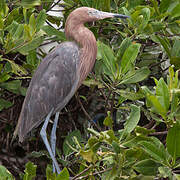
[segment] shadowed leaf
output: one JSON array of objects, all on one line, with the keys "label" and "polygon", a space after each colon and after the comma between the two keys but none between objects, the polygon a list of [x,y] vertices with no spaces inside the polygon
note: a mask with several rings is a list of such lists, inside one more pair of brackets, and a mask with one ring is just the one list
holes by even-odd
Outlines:
[{"label": "shadowed leaf", "polygon": [[124,131],[128,132],[126,133],[131,133],[137,125],[140,119],[140,107],[137,106],[132,104],[131,107],[131,112],[129,117],[126,121],[124,125]]},{"label": "shadowed leaf", "polygon": [[175,123],[173,127],[169,129],[167,136],[166,142],[167,146],[167,149],[170,154],[171,154],[174,159],[174,160],[179,157],[180,157],[180,125],[177,121],[177,123]]}]

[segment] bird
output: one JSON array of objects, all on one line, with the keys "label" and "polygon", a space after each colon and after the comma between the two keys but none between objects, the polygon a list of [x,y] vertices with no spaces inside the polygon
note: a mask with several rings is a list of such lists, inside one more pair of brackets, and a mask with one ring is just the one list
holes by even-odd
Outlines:
[{"label": "bird", "polygon": [[[71,12],[67,18],[65,25],[65,32],[66,38],[70,41],[62,42],[42,60],[33,75],[26,94],[15,130],[13,137],[19,136],[19,142],[23,142],[26,137],[32,130],[40,125],[44,121],[40,134],[53,162],[53,172],[57,172],[59,174],[61,171],[55,157],[56,135],[56,130],[60,112],[70,100],[87,76],[92,69],[96,60],[97,50],[96,38],[92,32],[88,28],[84,26],[84,23],[91,22],[107,18],[128,18],[129,16],[118,14],[105,12],[89,7],[80,7]],[[47,138],[46,130],[49,121],[52,115],[55,115],[55,117],[50,137],[50,144]]]}]

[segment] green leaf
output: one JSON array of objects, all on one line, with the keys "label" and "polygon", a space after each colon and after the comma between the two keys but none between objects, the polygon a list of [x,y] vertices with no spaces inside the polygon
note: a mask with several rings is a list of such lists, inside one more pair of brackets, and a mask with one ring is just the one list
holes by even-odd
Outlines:
[{"label": "green leaf", "polygon": [[2,17],[0,17],[0,30],[4,29],[4,22]]},{"label": "green leaf", "polygon": [[150,9],[148,8],[144,8],[141,10],[141,14],[143,15],[143,18],[141,23],[138,27],[138,32],[141,32],[147,25],[149,21],[150,17]]},{"label": "green leaf", "polygon": [[171,15],[173,18],[178,17],[180,16],[180,4],[176,4],[178,5],[172,10]]},{"label": "green leaf", "polygon": [[120,62],[126,49],[131,45],[131,39],[129,38],[125,38],[122,42],[117,53],[116,57],[116,61],[119,65],[120,63]]},{"label": "green leaf", "polygon": [[11,78],[11,77],[12,76],[7,73],[2,73],[4,74],[0,74],[0,83],[4,82]]},{"label": "green leaf", "polygon": [[22,24],[19,24],[14,34],[13,33],[13,38],[16,39],[21,38],[23,33],[24,27]]},{"label": "green leaf", "polygon": [[100,136],[100,133],[94,130],[95,129],[87,128],[88,131],[92,134],[96,136]]},{"label": "green leaf", "polygon": [[124,131],[128,133],[131,133],[137,125],[140,119],[140,107],[137,106],[132,104],[130,107],[131,108],[131,112],[129,117],[126,121],[124,125]]},{"label": "green leaf", "polygon": [[127,4],[126,4],[128,8],[129,9],[134,8],[140,5],[145,1],[143,0],[138,0],[134,1],[130,0],[127,0]]},{"label": "green leaf", "polygon": [[149,95],[146,95],[148,102],[149,106],[150,104],[152,108],[152,111],[160,114],[163,118],[167,116],[166,115],[167,111],[166,111],[165,107],[162,106],[158,99],[159,98],[154,95],[147,94]]},{"label": "green leaf", "polygon": [[101,54],[103,61],[106,67],[106,69],[105,73],[108,75],[112,76],[113,74],[113,77],[116,71],[115,62],[115,58],[113,50],[108,46],[103,43],[99,41],[97,42],[98,46],[98,50]]},{"label": "green leaf", "polygon": [[88,140],[88,144],[91,150],[95,153],[96,153],[99,148],[101,144],[98,139],[99,138],[97,138],[94,136],[90,137]]},{"label": "green leaf", "polygon": [[15,74],[20,76],[25,75],[27,75],[29,73],[25,70],[27,69],[25,69],[21,66],[15,63],[14,61],[6,59],[2,59],[8,61],[10,63],[12,70],[11,72]]},{"label": "green leaf", "polygon": [[113,140],[112,145],[114,152],[118,154],[119,152],[120,154],[120,147],[119,142],[118,144],[115,140],[114,142]]},{"label": "green leaf", "polygon": [[94,79],[88,79],[86,78],[83,82],[82,84],[88,87],[92,87],[97,86],[98,88],[99,89],[104,87],[103,83],[101,83],[101,82]]},{"label": "green leaf", "polygon": [[166,140],[167,149],[170,154],[171,154],[174,159],[174,160],[179,157],[180,157],[180,124],[177,122],[176,122],[173,127],[168,130],[168,132]]},{"label": "green leaf", "polygon": [[67,136],[66,137],[63,143],[63,152],[65,156],[66,154],[66,156],[73,152],[73,149],[72,148],[76,149],[76,143],[72,140],[73,136],[74,138],[75,136],[80,143],[82,139],[81,134],[79,130],[76,130],[72,132]]},{"label": "green leaf", "polygon": [[170,45],[169,41],[166,37],[162,38],[159,36],[155,36],[160,43],[163,47],[169,57],[171,57],[170,49]]},{"label": "green leaf", "polygon": [[174,92],[174,91],[173,89],[172,95],[171,108],[171,113],[175,113],[177,110],[179,102],[178,94]]},{"label": "green leaf", "polygon": [[46,176],[47,180],[56,180],[56,174],[52,172],[52,167],[49,165],[47,165],[46,172]]},{"label": "green leaf", "polygon": [[160,164],[150,159],[146,159],[141,161],[140,161],[136,163],[133,167],[136,171],[144,175],[150,176],[157,175],[158,169],[158,168],[160,165]]},{"label": "green leaf", "polygon": [[25,8],[30,8],[34,6],[38,6],[41,5],[41,1],[39,0],[21,0],[19,4],[22,6],[27,7]]},{"label": "green leaf", "polygon": [[9,12],[7,17],[6,18],[5,23],[5,27],[9,26],[12,22],[17,20],[17,18],[21,16],[19,12],[19,9],[21,8],[15,8],[10,12]]},{"label": "green leaf", "polygon": [[160,4],[160,5],[159,9],[161,13],[162,13],[166,12],[169,7],[171,3],[171,1],[167,0],[162,0]]},{"label": "green leaf", "polygon": [[34,14],[35,13],[31,14],[29,21],[29,23],[31,35],[33,35],[34,32],[35,34],[36,28],[36,20]]},{"label": "green leaf", "polygon": [[122,89],[118,90],[120,89],[116,90],[116,92],[126,99],[133,100],[138,100],[144,98],[144,94],[140,92],[135,92],[127,90],[120,90]]},{"label": "green leaf", "polygon": [[157,15],[160,15],[158,4],[160,4],[155,0],[151,0],[152,3],[155,11]]},{"label": "green leaf", "polygon": [[112,144],[113,140],[114,141],[118,142],[118,139],[115,135],[113,130],[111,129],[112,130],[104,131],[105,138],[108,143]]},{"label": "green leaf", "polygon": [[41,29],[44,24],[46,20],[46,12],[44,9],[42,10],[41,11],[37,17],[36,22],[36,28],[37,32]]},{"label": "green leaf", "polygon": [[62,21],[62,17],[59,17],[47,14],[47,18],[46,18],[50,23],[55,24],[59,27]]},{"label": "green leaf", "polygon": [[[32,38],[30,30],[30,26],[26,24],[24,24],[24,28],[23,39],[24,41],[22,42],[27,42],[32,40]],[[16,47],[16,46],[15,45],[15,47]]]},{"label": "green leaf", "polygon": [[171,50],[171,54],[173,57],[177,57],[180,56],[180,40],[179,39],[175,39],[175,41],[173,45],[173,48]]},{"label": "green leaf", "polygon": [[47,26],[43,26],[42,28],[43,32],[44,30],[48,36],[54,36],[54,35],[59,39],[57,40],[65,41],[66,39],[64,32],[62,32],[50,26],[46,25]]},{"label": "green leaf", "polygon": [[25,173],[23,179],[24,180],[33,180],[34,177],[36,177],[36,172],[37,166],[32,163],[33,162],[28,162],[26,165]]},{"label": "green leaf", "polygon": [[96,157],[96,153],[94,153],[91,149],[86,151],[81,150],[79,154],[83,157],[83,159],[89,162],[90,163],[95,162],[97,158]]},{"label": "green leaf", "polygon": [[127,84],[136,83],[141,81],[147,78],[149,75],[151,71],[148,69],[150,68],[144,67],[140,69],[134,71],[134,72],[130,77],[127,73],[127,79],[125,74],[125,77],[124,75],[122,82],[121,80],[120,84]]},{"label": "green leaf", "polygon": [[98,142],[99,142],[98,138],[94,136],[93,136],[88,139],[88,143],[89,147],[90,147],[97,143]]},{"label": "green leaf", "polygon": [[0,165],[0,175],[2,180],[15,180],[15,177],[14,179],[12,175],[4,166]]},{"label": "green leaf", "polygon": [[7,14],[9,9],[6,4],[6,1],[5,0],[1,0],[0,7],[0,13],[4,18]]},{"label": "green leaf", "polygon": [[161,79],[159,80],[156,88],[156,94],[159,101],[163,107],[166,111],[166,113],[169,109],[170,103],[170,97],[169,90],[167,85],[164,81],[163,78],[159,78]]},{"label": "green leaf", "polygon": [[15,93],[16,94],[22,94],[23,88],[21,86],[21,81],[19,80],[12,80],[12,81],[1,83],[0,82],[0,87],[6,89],[11,92]]},{"label": "green leaf", "polygon": [[102,0],[104,1],[101,0],[101,9],[104,11],[109,12],[111,7],[110,4],[111,4],[111,0]]},{"label": "green leaf", "polygon": [[153,95],[153,91],[152,93],[148,88],[149,87],[143,86],[142,85],[141,89],[145,95]]},{"label": "green leaf", "polygon": [[170,63],[175,66],[175,69],[179,69],[180,67],[180,57],[171,57],[170,59]]},{"label": "green leaf", "polygon": [[112,120],[110,111],[108,111],[107,114],[107,116],[104,120],[103,124],[106,126],[110,127],[112,129],[113,124],[113,120]]},{"label": "green leaf", "polygon": [[69,173],[66,167],[60,172],[60,175],[59,173],[56,179],[57,180],[69,180]]},{"label": "green leaf", "polygon": [[10,33],[13,37],[18,28],[19,25],[20,24],[15,21],[12,21],[12,23],[10,25],[6,26],[5,30],[9,32],[10,32]]},{"label": "green leaf", "polygon": [[167,162],[168,158],[167,153],[165,149],[163,144],[158,140],[156,139],[158,138],[153,138],[153,141],[142,141],[138,143],[144,147],[142,148],[146,151],[145,152],[149,154],[149,156],[150,156],[159,163],[162,163],[167,164]]},{"label": "green leaf", "polygon": [[40,62],[41,61],[37,58],[37,54],[36,50],[31,50],[33,51],[30,51],[26,57],[26,60],[27,64],[31,65],[33,67],[33,71],[35,69]]},{"label": "green leaf", "polygon": [[145,127],[137,126],[136,125],[135,131],[133,132],[135,132],[137,136],[146,136],[150,134],[155,132],[155,130],[153,129],[146,129]]},{"label": "green leaf", "polygon": [[[170,168],[163,166],[162,166],[158,168],[160,174],[160,178],[161,177],[168,179],[167,178],[170,179],[174,179],[172,177],[172,173]],[[168,177],[169,177],[169,178],[168,178]]]},{"label": "green leaf", "polygon": [[134,62],[139,52],[140,48],[141,45],[137,43],[135,44],[131,44],[125,51],[122,58],[121,65],[122,73],[124,74],[128,72],[126,71],[128,71],[134,66]]},{"label": "green leaf", "polygon": [[163,22],[158,22],[160,21],[156,22],[152,22],[149,24],[152,28],[154,33],[158,32],[159,31],[164,30],[166,26],[165,25]]},{"label": "green leaf", "polygon": [[90,0],[80,0],[80,2],[81,2],[83,6],[92,7],[92,1]]},{"label": "green leaf", "polygon": [[174,177],[178,180],[180,180],[180,174],[174,174]]},{"label": "green leaf", "polygon": [[16,49],[16,50],[20,52],[21,54],[26,55],[31,51],[35,49],[41,45],[44,39],[45,38],[41,36],[41,37],[34,38],[33,40],[28,42],[24,44],[20,47]]},{"label": "green leaf", "polygon": [[4,110],[2,109],[7,109],[13,105],[13,103],[4,99],[0,98],[0,111]]}]

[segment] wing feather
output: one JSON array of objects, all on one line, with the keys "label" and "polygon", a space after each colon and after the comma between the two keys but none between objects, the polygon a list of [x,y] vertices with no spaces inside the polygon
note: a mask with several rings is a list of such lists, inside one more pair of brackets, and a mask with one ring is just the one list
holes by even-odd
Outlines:
[{"label": "wing feather", "polygon": [[80,61],[79,48],[74,42],[66,42],[60,44],[55,50],[48,55],[46,57],[41,63],[33,76],[28,89],[23,105],[18,122],[14,135],[18,134],[19,138],[19,141],[23,141],[25,136],[34,128],[38,126],[44,119],[53,107],[54,109],[54,113],[61,110],[68,102],[74,94],[78,86],[79,79],[78,72],[78,65]]}]

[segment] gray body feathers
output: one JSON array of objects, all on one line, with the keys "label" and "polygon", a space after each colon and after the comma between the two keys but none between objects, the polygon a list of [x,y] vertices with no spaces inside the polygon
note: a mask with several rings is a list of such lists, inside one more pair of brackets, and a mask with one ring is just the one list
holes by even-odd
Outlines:
[{"label": "gray body feathers", "polygon": [[31,130],[39,125],[44,119],[50,111],[54,108],[54,113],[61,110],[68,102],[71,98],[78,87],[79,78],[78,75],[78,67],[80,60],[80,52],[79,48],[76,43],[72,42],[64,42],[57,46],[54,51],[53,51],[44,58],[37,69],[31,80],[23,105],[16,129],[14,134],[15,136],[18,134],[20,143],[22,142],[26,136]]}]

